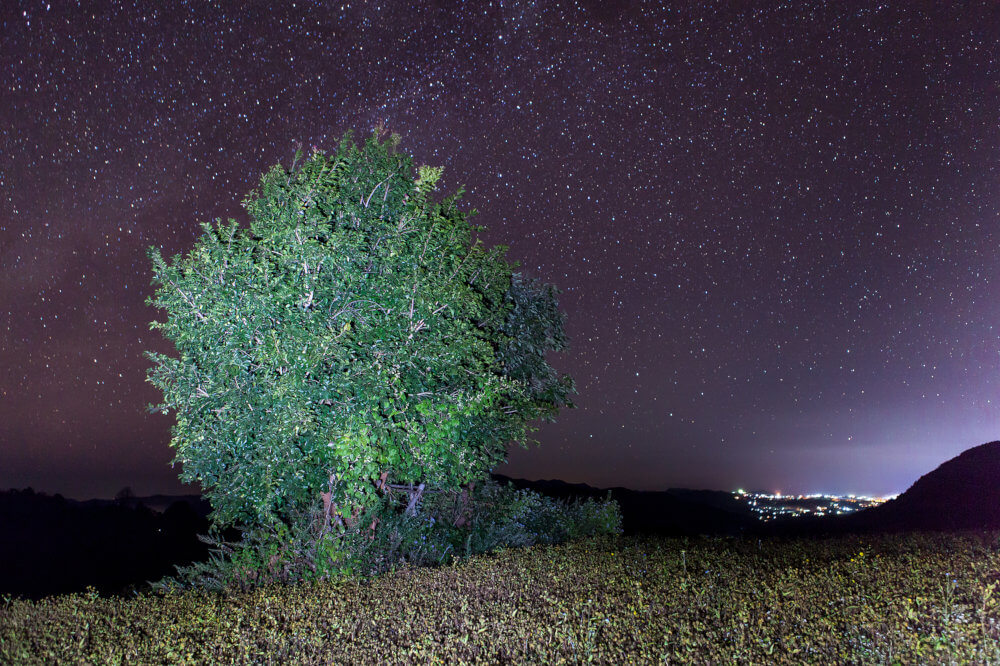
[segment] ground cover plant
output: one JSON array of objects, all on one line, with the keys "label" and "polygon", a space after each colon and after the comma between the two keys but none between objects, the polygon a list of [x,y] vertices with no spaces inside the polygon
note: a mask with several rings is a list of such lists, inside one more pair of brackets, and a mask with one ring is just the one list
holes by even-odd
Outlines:
[{"label": "ground cover plant", "polygon": [[202,590],[144,595],[131,599],[73,595],[36,601],[5,601],[0,614],[0,663],[433,663],[438,662],[623,663],[998,663],[1000,653],[1000,533],[937,533],[807,539],[603,537],[558,545],[538,545],[459,560],[444,567],[405,568],[371,580],[343,580],[219,593]]}]

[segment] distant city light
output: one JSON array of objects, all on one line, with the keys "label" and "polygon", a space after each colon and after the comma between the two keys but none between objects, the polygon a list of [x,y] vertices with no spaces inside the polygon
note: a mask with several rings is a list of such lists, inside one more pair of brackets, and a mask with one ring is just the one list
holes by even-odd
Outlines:
[{"label": "distant city light", "polygon": [[772,494],[748,492],[741,488],[733,493],[735,499],[746,502],[750,509],[764,522],[778,518],[791,518],[805,516],[824,516],[851,513],[881,504],[896,497],[895,495],[884,497],[874,497],[851,495],[842,496],[819,493],[800,495],[783,495],[779,490]]}]

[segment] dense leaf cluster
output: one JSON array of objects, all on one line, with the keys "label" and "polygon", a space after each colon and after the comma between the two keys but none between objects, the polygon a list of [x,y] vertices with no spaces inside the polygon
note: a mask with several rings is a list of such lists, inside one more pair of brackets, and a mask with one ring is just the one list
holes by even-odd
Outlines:
[{"label": "dense leaf cluster", "polygon": [[475,229],[458,205],[460,192],[439,202],[432,198],[442,169],[423,166],[414,170],[411,158],[397,150],[397,137],[382,141],[377,134],[359,147],[347,135],[335,153],[298,154],[290,168],[275,166],[243,203],[250,218],[249,230],[234,222],[206,224],[193,250],[168,261],[152,248],[155,294],[149,302],[167,313],[167,319],[151,324],[176,346],[177,357],[149,353],[154,365],[148,378],[165,396],[156,410],[176,412],[172,441],[185,482],[199,481],[212,504],[216,524],[274,524],[306,510],[324,496],[328,521],[347,520],[394,487],[423,484],[428,488],[452,490],[482,476],[504,459],[509,442],[526,443],[532,419],[552,416],[567,402],[573,383],[547,365],[545,354],[564,347],[563,321],[553,288],[521,277],[505,259],[503,247],[487,248],[474,240]]}]

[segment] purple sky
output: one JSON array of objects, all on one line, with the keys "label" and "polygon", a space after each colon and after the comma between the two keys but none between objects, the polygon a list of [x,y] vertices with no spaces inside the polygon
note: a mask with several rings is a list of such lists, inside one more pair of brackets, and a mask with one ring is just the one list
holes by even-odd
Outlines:
[{"label": "purple sky", "polygon": [[536,432],[541,446],[512,453],[505,474],[657,490],[671,486],[872,493],[900,493],[920,475],[971,446],[1000,437],[1000,295],[992,283],[1000,265],[1000,4],[806,2],[764,3],[557,2],[209,3],[12,2],[0,5],[0,488],[29,486],[74,497],[109,496],[127,484],[139,494],[183,492],[168,444],[171,418],[144,411],[158,397],[145,380],[144,350],[171,351],[147,323],[163,315],[143,304],[151,289],[147,246],[162,246],[166,255],[190,249],[202,221],[241,215],[239,203],[269,165],[290,159],[296,141],[329,149],[348,128],[363,137],[379,123],[398,133],[417,161],[446,167],[446,191],[464,183],[489,243],[505,243],[527,273],[560,286],[572,347],[553,362],[578,380],[577,408]]}]

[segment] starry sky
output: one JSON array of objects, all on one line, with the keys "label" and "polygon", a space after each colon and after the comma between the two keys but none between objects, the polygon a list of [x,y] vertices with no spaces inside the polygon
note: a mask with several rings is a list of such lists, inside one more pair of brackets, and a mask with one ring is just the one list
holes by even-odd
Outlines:
[{"label": "starry sky", "polygon": [[0,3],[0,488],[28,486],[77,498],[108,496],[128,485],[138,494],[198,492],[179,483],[168,443],[172,417],[145,411],[159,396],[147,382],[144,350],[172,351],[147,323],[163,315],[145,304],[152,276],[145,248],[155,244],[168,256],[191,248],[202,221],[245,217],[238,203],[272,164],[289,162],[297,143],[331,149],[346,129],[363,138],[378,124],[398,133],[416,162],[445,166],[444,191],[464,184],[487,243],[507,245],[526,273],[560,286],[572,348],[551,361],[578,381],[577,407],[539,429],[537,448],[512,450],[505,475],[647,489],[681,487],[886,494],[904,491],[916,478],[967,448],[1000,437],[1000,252],[1000,4],[916,2],[635,2],[528,0],[481,2],[48,2],[13,0]]}]

